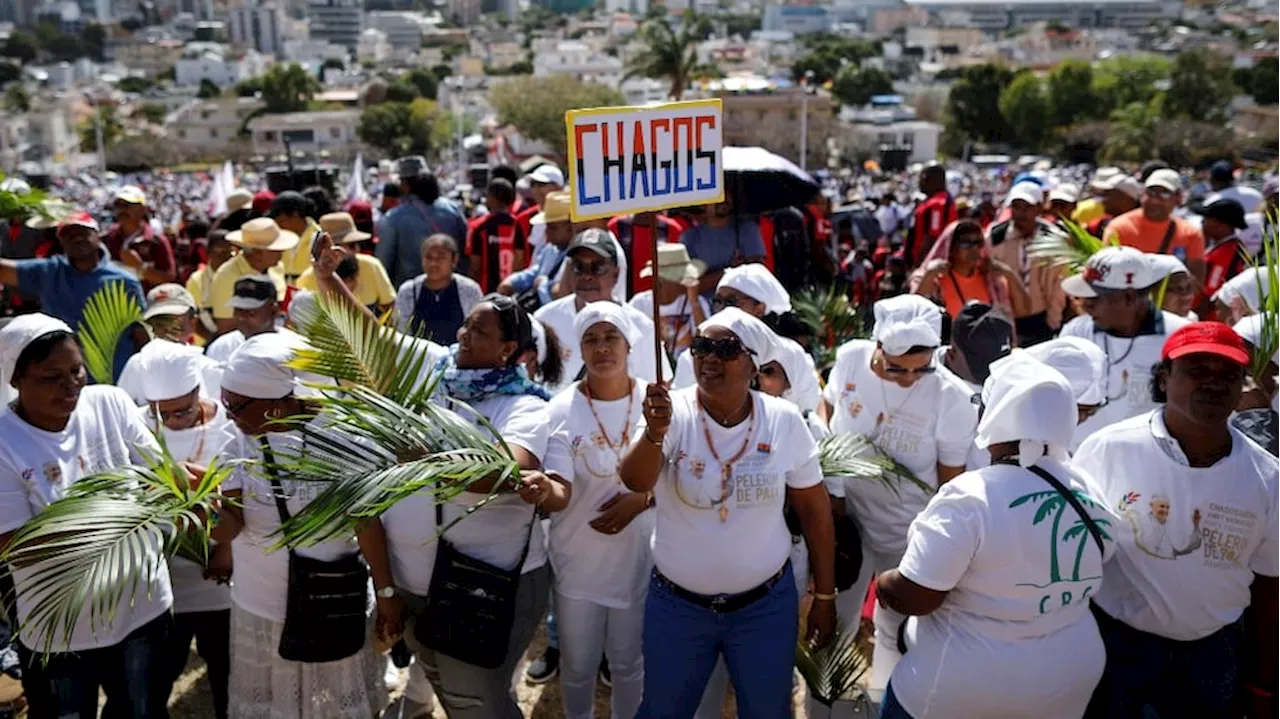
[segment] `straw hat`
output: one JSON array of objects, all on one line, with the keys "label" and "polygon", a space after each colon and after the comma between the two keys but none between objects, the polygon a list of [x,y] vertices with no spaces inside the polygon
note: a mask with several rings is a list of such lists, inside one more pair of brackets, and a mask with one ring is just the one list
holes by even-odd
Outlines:
[{"label": "straw hat", "polygon": [[541,211],[534,215],[529,222],[533,225],[538,225],[550,223],[567,222],[571,220],[571,197],[569,192],[560,191],[549,193],[545,199]]},{"label": "straw hat", "polygon": [[352,214],[345,212],[336,212],[323,215],[319,220],[319,224],[322,230],[330,235],[334,244],[344,244],[369,240],[373,235],[357,230]]},{"label": "straw hat", "polygon": [[227,241],[243,249],[253,249],[273,251],[286,251],[298,246],[299,238],[297,234],[280,228],[275,221],[269,218],[256,218],[247,222],[238,230],[228,233]]},{"label": "straw hat", "polygon": [[247,189],[241,188],[235,188],[226,198],[225,202],[228,212],[234,212],[248,207],[252,204],[253,196]]},{"label": "straw hat", "polygon": [[[699,260],[691,260],[686,247],[680,243],[666,243],[658,245],[658,275],[665,281],[676,282],[686,286],[695,285],[706,269],[706,264]],[[652,277],[653,273],[653,265],[650,261],[640,272],[640,278]]]}]

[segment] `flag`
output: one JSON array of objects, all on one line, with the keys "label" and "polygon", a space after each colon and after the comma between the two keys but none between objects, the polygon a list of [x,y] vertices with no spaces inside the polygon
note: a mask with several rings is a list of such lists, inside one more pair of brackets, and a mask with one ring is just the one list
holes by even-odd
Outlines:
[{"label": "flag", "polygon": [[348,205],[353,202],[362,201],[368,201],[369,197],[364,187],[364,170],[362,158],[362,152],[357,154],[346,189],[346,202]]},{"label": "flag", "polygon": [[216,218],[225,215],[227,211],[226,200],[227,193],[224,191],[220,173],[215,173],[211,177],[209,196],[206,202],[206,210],[211,218]]}]

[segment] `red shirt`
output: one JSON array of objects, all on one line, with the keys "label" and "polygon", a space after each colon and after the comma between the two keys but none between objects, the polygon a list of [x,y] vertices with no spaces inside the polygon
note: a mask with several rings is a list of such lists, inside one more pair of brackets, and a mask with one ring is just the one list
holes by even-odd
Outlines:
[{"label": "red shirt", "polygon": [[[175,268],[174,252],[168,238],[162,234],[156,235],[145,221],[141,227],[141,231],[131,238],[127,237],[118,223],[113,225],[107,230],[102,239],[112,258],[117,261],[122,261],[122,250],[128,248],[136,252],[144,263],[152,263],[156,270],[173,272]],[[153,285],[143,281],[143,291],[148,291]]]},{"label": "red shirt", "polygon": [[[532,205],[515,215],[515,219],[527,238],[532,237],[532,226],[531,221],[534,216],[540,212],[540,205]],[[528,252],[525,258],[525,265],[527,268],[532,261],[533,252]]]},{"label": "red shirt", "polygon": [[920,264],[945,227],[956,220],[958,216],[954,201],[946,191],[941,191],[929,197],[918,205],[913,214],[914,221],[904,249],[908,268],[913,268]]},{"label": "red shirt", "polygon": [[527,247],[527,237],[514,217],[505,211],[495,211],[473,219],[469,222],[466,244],[466,254],[474,259],[478,256],[480,265],[476,278],[485,293],[495,291],[501,281],[518,269],[515,265],[515,252],[525,252]]},{"label": "red shirt", "polygon": [[1216,245],[1205,253],[1204,259],[1206,264],[1204,294],[1211,297],[1215,293],[1229,280],[1239,274],[1246,266],[1246,262],[1242,253],[1247,252],[1242,242],[1233,236]]},{"label": "red shirt", "polygon": [[[608,224],[608,230],[617,238],[628,258],[631,290],[628,295],[652,289],[652,277],[641,278],[639,273],[651,260],[653,238],[650,227],[643,225],[636,225],[633,216],[621,215],[611,219]],[[678,224],[662,214],[656,217],[659,243],[678,243],[683,230]]]}]

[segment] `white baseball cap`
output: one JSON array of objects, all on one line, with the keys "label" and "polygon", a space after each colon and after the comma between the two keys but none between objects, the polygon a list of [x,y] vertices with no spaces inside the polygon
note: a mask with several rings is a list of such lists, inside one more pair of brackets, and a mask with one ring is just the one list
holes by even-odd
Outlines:
[{"label": "white baseball cap", "polygon": [[1168,275],[1167,269],[1150,260],[1152,256],[1130,247],[1105,247],[1091,256],[1082,272],[1062,280],[1061,287],[1068,295],[1081,298],[1093,298],[1099,296],[1099,291],[1146,290]]},{"label": "white baseball cap", "polygon": [[552,164],[543,164],[528,175],[532,183],[541,184],[552,184],[561,187],[565,184],[563,172],[556,166]]},{"label": "white baseball cap", "polygon": [[1005,205],[1010,206],[1014,201],[1021,200],[1037,207],[1042,206],[1044,197],[1041,186],[1033,182],[1021,182],[1012,187],[1005,200]]},{"label": "white baseball cap", "polygon": [[1058,185],[1049,193],[1048,198],[1050,202],[1057,201],[1061,201],[1069,203],[1076,203],[1079,199],[1079,190],[1078,186],[1072,183],[1062,183]]},{"label": "white baseball cap", "polygon": [[1165,168],[1157,170],[1151,173],[1146,180],[1144,184],[1144,188],[1162,188],[1172,192],[1181,192],[1181,179],[1177,171]]}]

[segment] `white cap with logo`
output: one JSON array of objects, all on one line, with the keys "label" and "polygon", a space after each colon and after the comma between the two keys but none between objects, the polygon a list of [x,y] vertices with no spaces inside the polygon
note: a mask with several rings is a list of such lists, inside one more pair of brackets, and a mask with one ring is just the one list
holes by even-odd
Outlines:
[{"label": "white cap with logo", "polygon": [[1152,256],[1130,247],[1105,247],[1090,257],[1083,271],[1079,274],[1063,279],[1061,283],[1062,289],[1069,295],[1081,298],[1096,298],[1100,291],[1144,290],[1153,286],[1168,274],[1164,267],[1152,261]]}]

